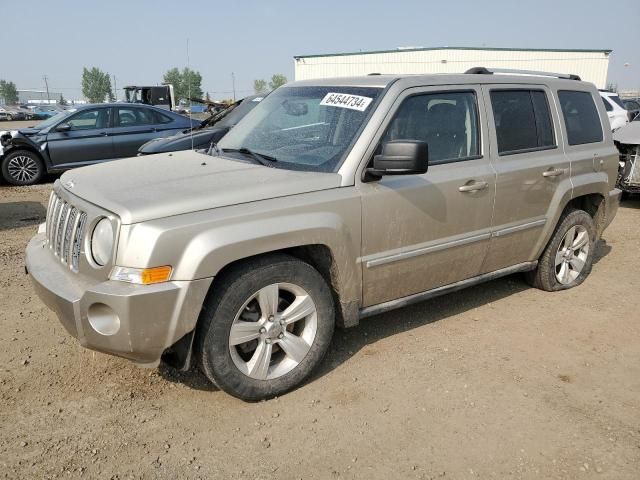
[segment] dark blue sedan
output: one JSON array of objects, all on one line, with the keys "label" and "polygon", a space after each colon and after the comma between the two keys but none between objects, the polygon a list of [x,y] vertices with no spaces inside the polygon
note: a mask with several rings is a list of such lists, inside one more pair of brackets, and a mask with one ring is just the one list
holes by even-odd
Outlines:
[{"label": "dark blue sedan", "polygon": [[59,172],[72,168],[136,155],[139,147],[151,139],[168,136],[186,129],[196,127],[201,123],[170,111],[147,105],[120,103],[83,106],[71,112],[62,112],[32,127],[13,131],[0,132],[0,163],[2,175],[5,181],[15,185],[28,185],[38,182],[45,173]]}]

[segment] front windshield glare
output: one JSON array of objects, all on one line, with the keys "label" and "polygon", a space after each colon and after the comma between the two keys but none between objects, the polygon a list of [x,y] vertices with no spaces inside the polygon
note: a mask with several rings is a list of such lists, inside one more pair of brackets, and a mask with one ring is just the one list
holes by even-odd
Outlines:
[{"label": "front windshield glare", "polygon": [[275,167],[326,172],[336,171],[363,124],[381,90],[380,88],[351,87],[294,87],[280,87],[262,101],[219,142],[218,147],[224,151],[230,150],[248,149],[260,155],[276,159]]}]

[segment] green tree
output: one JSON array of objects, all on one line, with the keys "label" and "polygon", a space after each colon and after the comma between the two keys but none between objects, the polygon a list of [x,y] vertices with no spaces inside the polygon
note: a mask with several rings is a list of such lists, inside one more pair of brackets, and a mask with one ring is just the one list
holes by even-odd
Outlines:
[{"label": "green tree", "polygon": [[0,80],[0,98],[2,98],[4,103],[9,105],[14,104],[18,102],[18,94],[17,89],[15,83],[8,81]]},{"label": "green tree", "polygon": [[85,67],[83,68],[82,83],[82,92],[85,98],[91,103],[103,103],[107,98],[111,101],[114,97],[111,85],[110,75],[95,67],[91,68],[90,70]]},{"label": "green tree", "polygon": [[287,83],[287,77],[282,74],[277,74],[277,73],[272,75],[271,81],[269,83],[269,89],[274,90],[279,87]]},{"label": "green tree", "polygon": [[58,103],[59,103],[59,105],[65,106],[63,105],[67,105],[67,102],[61,93]]},{"label": "green tree", "polygon": [[172,68],[165,73],[163,79],[164,83],[173,85],[176,104],[182,100],[188,100],[189,96],[201,98],[204,95],[201,87],[202,81],[202,75],[198,72],[185,67],[181,72],[178,68]]},{"label": "green tree", "polygon": [[261,79],[258,79],[254,80],[254,93],[258,95],[267,93],[267,83],[265,80]]}]

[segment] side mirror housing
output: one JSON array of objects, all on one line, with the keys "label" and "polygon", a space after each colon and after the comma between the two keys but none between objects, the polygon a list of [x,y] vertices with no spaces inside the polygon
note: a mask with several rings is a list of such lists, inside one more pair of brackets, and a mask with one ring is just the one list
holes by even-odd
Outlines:
[{"label": "side mirror housing", "polygon": [[67,123],[62,123],[58,125],[55,130],[58,132],[67,132],[71,130],[71,125]]},{"label": "side mirror housing", "polygon": [[379,178],[385,175],[399,175],[422,174],[426,173],[428,169],[428,146],[426,142],[415,140],[395,140],[383,144],[382,153],[374,157],[373,162],[373,168],[367,168],[366,173],[371,177],[375,177]]}]

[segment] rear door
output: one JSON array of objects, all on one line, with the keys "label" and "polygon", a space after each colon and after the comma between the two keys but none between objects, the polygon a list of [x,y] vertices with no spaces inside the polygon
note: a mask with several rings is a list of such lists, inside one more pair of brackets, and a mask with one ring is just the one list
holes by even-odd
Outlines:
[{"label": "rear door", "polygon": [[116,157],[121,158],[136,156],[138,151],[139,147],[151,139],[169,135],[172,130],[167,128],[171,125],[171,118],[150,108],[128,105],[114,107],[114,123],[113,136],[114,148]]},{"label": "rear door", "polygon": [[554,216],[563,193],[571,190],[570,163],[564,152],[559,118],[551,91],[544,85],[499,84],[482,86],[491,128],[491,155],[497,174],[496,194],[492,232],[489,253],[482,269],[483,273],[493,271],[535,259],[542,230],[548,222],[555,221]]},{"label": "rear door", "polygon": [[56,131],[54,126],[47,136],[48,151],[53,165],[57,167],[66,168],[67,165],[89,164],[114,158],[114,154],[110,124],[110,115],[111,109],[107,107],[98,107],[96,108],[84,109],[62,122],[71,125],[71,130],[62,132]]}]

